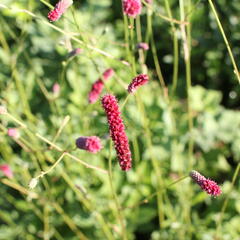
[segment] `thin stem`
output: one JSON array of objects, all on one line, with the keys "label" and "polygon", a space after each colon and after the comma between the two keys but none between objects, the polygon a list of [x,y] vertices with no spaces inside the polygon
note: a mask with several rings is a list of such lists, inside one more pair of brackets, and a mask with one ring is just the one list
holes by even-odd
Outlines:
[{"label": "thin stem", "polygon": [[165,191],[174,185],[189,177],[188,175],[186,176],[184,176],[180,178],[175,181],[164,187],[159,191],[157,191],[151,194],[147,197],[138,203],[132,206],[126,207],[123,208],[123,210],[131,208],[139,207],[137,206],[148,203],[149,201],[150,200],[156,196],[157,196],[158,193],[163,193],[161,192]]},{"label": "thin stem", "polygon": [[111,190],[114,200],[117,210],[117,214],[119,221],[121,225],[122,231],[122,239],[127,240],[126,228],[124,222],[124,220],[121,209],[117,196],[116,192],[113,185],[113,181],[112,166],[112,140],[110,143],[109,151],[108,166],[109,170],[108,171],[110,186]]},{"label": "thin stem", "polygon": [[212,1],[213,0],[208,0],[209,3],[216,19],[218,26],[223,38],[229,54],[234,70],[235,75],[236,75],[239,82],[240,84],[240,74],[236,63],[234,57],[229,43],[223,28],[221,22],[219,18],[215,7]]}]

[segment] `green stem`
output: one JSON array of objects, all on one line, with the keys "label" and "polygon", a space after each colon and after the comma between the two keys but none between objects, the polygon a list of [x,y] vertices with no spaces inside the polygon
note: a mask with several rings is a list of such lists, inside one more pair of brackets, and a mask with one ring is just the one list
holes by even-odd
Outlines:
[{"label": "green stem", "polygon": [[219,18],[217,12],[213,3],[212,0],[208,0],[208,1],[210,5],[217,22],[218,26],[223,38],[229,54],[234,70],[234,72],[236,75],[239,82],[240,84],[240,76],[238,68],[233,55],[231,48],[225,33]]},{"label": "green stem", "polygon": [[109,152],[108,165],[109,171],[108,171],[110,186],[113,197],[116,207],[116,211],[122,230],[122,238],[123,240],[127,240],[127,236],[126,229],[124,222],[123,213],[122,213],[120,205],[118,199],[117,194],[114,188],[113,183],[112,163],[112,140],[110,143]]}]

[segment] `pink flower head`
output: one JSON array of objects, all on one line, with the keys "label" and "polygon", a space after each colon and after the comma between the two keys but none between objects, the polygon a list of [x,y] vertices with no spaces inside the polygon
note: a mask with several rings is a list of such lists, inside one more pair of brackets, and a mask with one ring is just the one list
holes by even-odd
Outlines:
[{"label": "pink flower head", "polygon": [[54,83],[53,88],[52,86],[52,91],[55,96],[59,95],[60,91],[60,85],[58,83]]},{"label": "pink flower head", "polygon": [[83,49],[79,48],[77,48],[73,49],[73,50],[69,52],[69,57],[73,57],[80,54],[81,52],[82,54]]},{"label": "pink flower head", "polygon": [[142,49],[146,51],[149,49],[149,45],[147,43],[143,42],[139,43],[138,42],[137,47],[138,49]]},{"label": "pink flower head", "polygon": [[222,192],[220,188],[215,181],[208,179],[203,176],[198,172],[194,170],[193,169],[190,173],[190,177],[206,192],[210,195],[215,196],[219,196]]},{"label": "pink flower head", "polygon": [[134,78],[133,79],[131,83],[129,84],[128,88],[128,92],[130,93],[134,93],[137,89],[139,87],[146,84],[146,82],[147,84],[149,80],[148,75],[144,74],[140,74]]},{"label": "pink flower head", "polygon": [[133,17],[134,18],[141,13],[142,6],[141,1],[142,0],[122,0],[123,9],[124,13],[125,14],[130,17]]},{"label": "pink flower head", "polygon": [[7,132],[8,136],[14,138],[19,138],[20,136],[19,132],[17,128],[9,128]]},{"label": "pink flower head", "polygon": [[79,148],[87,151],[92,153],[96,153],[100,151],[102,147],[100,138],[99,138],[95,136],[92,136],[88,137],[80,137],[76,140],[76,144],[77,148]]},{"label": "pink flower head", "polygon": [[106,94],[102,99],[102,105],[104,109],[107,116],[111,138],[113,140],[120,166],[123,171],[126,171],[130,169],[132,164],[131,163],[132,159],[131,158],[131,154],[127,136],[126,137],[125,129],[119,108],[117,100],[114,95],[110,95]]},{"label": "pink flower head", "polygon": [[98,79],[92,86],[91,91],[90,91],[88,99],[89,99],[89,103],[91,103],[91,104],[96,102],[100,95],[104,87],[104,82],[102,81],[106,81],[113,76],[114,72],[114,70],[110,68],[111,69],[107,69],[104,73],[103,72],[102,79]]},{"label": "pink flower head", "polygon": [[52,22],[57,21],[61,16],[67,9],[68,8],[73,4],[73,1],[71,0],[60,0],[55,6],[55,8],[51,11],[50,11],[48,15],[48,19]]},{"label": "pink flower head", "polygon": [[10,165],[5,164],[1,164],[3,165],[0,165],[0,171],[2,171],[2,172],[5,176],[9,178],[13,178],[13,174],[9,166]]}]

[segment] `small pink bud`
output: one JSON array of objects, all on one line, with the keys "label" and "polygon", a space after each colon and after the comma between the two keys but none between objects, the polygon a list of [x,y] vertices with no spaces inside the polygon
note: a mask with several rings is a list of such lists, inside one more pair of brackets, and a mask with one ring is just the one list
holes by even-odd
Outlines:
[{"label": "small pink bud", "polygon": [[142,6],[141,1],[142,0],[122,0],[123,10],[124,14],[128,15],[127,16],[135,18],[135,17],[141,13]]},{"label": "small pink bud", "polygon": [[54,9],[53,10],[49,12],[48,17],[48,19],[52,22],[57,21],[67,9],[68,8],[73,4],[73,1],[71,0],[60,0],[56,5]]},{"label": "small pink bud", "polygon": [[103,74],[103,80],[105,80],[105,81],[112,77],[114,74],[114,70],[111,68],[110,68],[106,70],[105,71]]},{"label": "small pink bud", "polygon": [[80,137],[76,140],[76,144],[77,148],[82,149],[88,151],[92,153],[96,153],[100,151],[102,147],[100,138],[99,138],[95,136],[92,136],[88,137]]},{"label": "small pink bud", "polygon": [[5,176],[9,178],[13,178],[13,174],[11,170],[9,165],[5,164],[1,164],[3,165],[0,165],[0,171],[2,171],[2,172]]},{"label": "small pink bud", "polygon": [[13,138],[17,138],[16,139],[20,137],[20,136],[19,132],[17,128],[9,128],[7,132],[8,136]]},{"label": "small pink bud", "polygon": [[149,80],[148,75],[144,74],[139,74],[139,75],[135,77],[129,85],[128,88],[128,92],[130,93],[134,93],[137,89],[138,88],[141,86],[146,84],[146,82],[147,84]]},{"label": "small pink bud", "polygon": [[150,4],[152,3],[152,0],[146,0],[144,1]]},{"label": "small pink bud", "polygon": [[215,196],[219,196],[222,192],[220,188],[215,181],[208,179],[203,176],[198,172],[194,170],[192,170],[189,175],[202,189],[210,195]]},{"label": "small pink bud", "polygon": [[99,79],[94,83],[93,84],[90,92],[88,98],[90,104],[95,103],[98,99],[100,95],[101,94],[104,87],[104,82],[102,81],[106,81],[113,76],[114,72],[115,71],[111,68],[106,70],[105,70],[103,74],[102,75],[102,79]]},{"label": "small pink bud", "polygon": [[0,114],[6,114],[7,112],[6,108],[4,106],[0,106]]},{"label": "small pink bud", "polygon": [[69,52],[69,57],[72,57],[80,54],[81,52],[82,54],[83,49],[79,48],[77,48],[73,49],[73,50]]},{"label": "small pink bud", "polygon": [[149,45],[147,43],[141,42],[142,43],[138,43],[137,47],[138,49],[142,49],[146,51],[149,49]]},{"label": "small pink bud", "polygon": [[53,88],[52,86],[52,91],[55,96],[58,96],[60,92],[60,85],[58,83],[54,83]]}]

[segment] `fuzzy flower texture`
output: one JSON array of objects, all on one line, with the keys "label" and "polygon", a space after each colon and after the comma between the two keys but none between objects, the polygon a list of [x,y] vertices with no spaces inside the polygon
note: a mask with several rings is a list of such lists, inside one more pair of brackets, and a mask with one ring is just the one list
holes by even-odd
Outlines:
[{"label": "fuzzy flower texture", "polygon": [[133,79],[131,83],[129,84],[128,88],[128,92],[130,93],[134,93],[137,89],[138,88],[143,85],[147,84],[149,80],[148,75],[144,74],[140,74],[134,78]]},{"label": "fuzzy flower texture", "polygon": [[132,165],[131,162],[132,162],[130,149],[129,146],[128,139],[125,132],[125,128],[123,122],[116,97],[112,95],[105,95],[102,99],[102,105],[104,109],[107,116],[111,138],[113,140],[120,166],[123,171],[126,171],[130,169]]},{"label": "fuzzy flower texture", "polygon": [[127,16],[135,18],[135,17],[141,13],[142,6],[141,1],[142,0],[122,0],[123,10],[124,14],[128,15]]},{"label": "fuzzy flower texture", "polygon": [[54,9],[53,10],[49,12],[48,17],[49,21],[53,22],[58,20],[62,15],[73,3],[73,1],[71,0],[60,0],[56,5]]},{"label": "fuzzy flower texture", "polygon": [[206,178],[203,176],[198,172],[194,170],[193,169],[190,173],[190,177],[206,192],[210,195],[215,196],[219,196],[222,192],[219,186],[218,186],[216,182]]},{"label": "fuzzy flower texture", "polygon": [[102,147],[101,142],[101,141],[98,137],[94,136],[91,136],[87,137],[80,137],[76,140],[76,144],[77,148],[85,150],[92,153],[96,153],[100,151]]},{"label": "fuzzy flower texture", "polygon": [[90,92],[88,98],[89,103],[91,104],[95,103],[98,99],[104,87],[104,82],[102,81],[106,81],[112,77],[114,73],[114,70],[111,68],[110,68],[106,70],[105,71],[102,76],[102,79],[99,79],[94,83],[93,84]]}]

